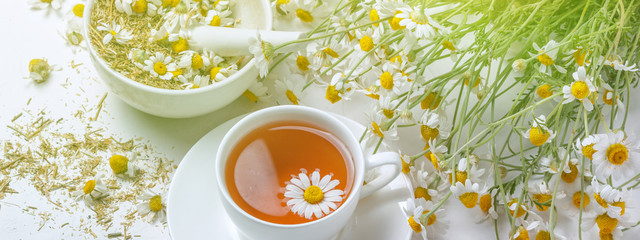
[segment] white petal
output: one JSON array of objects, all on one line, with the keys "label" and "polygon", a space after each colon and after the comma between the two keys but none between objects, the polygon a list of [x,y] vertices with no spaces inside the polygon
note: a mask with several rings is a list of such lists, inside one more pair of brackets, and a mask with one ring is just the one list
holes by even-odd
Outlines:
[{"label": "white petal", "polygon": [[313,185],[318,186],[320,181],[320,175],[318,171],[314,171],[311,175],[311,185]]},{"label": "white petal", "polygon": [[302,188],[305,189],[311,186],[310,180],[309,179],[307,175],[303,173],[300,173],[299,176],[300,180],[302,183]]},{"label": "white petal", "polygon": [[334,188],[340,183],[339,180],[334,180],[330,181],[323,189],[322,187],[322,192],[325,192],[330,190]]}]

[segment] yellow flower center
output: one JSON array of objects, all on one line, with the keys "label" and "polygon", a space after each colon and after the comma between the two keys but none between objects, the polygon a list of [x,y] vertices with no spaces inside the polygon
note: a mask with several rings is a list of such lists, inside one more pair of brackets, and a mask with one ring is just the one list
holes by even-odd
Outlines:
[{"label": "yellow flower center", "polygon": [[600,240],[612,240],[614,239],[612,233],[607,233],[599,232]]},{"label": "yellow flower center", "polygon": [[610,162],[615,165],[620,165],[624,163],[628,158],[628,149],[623,145],[619,143],[617,143],[608,147],[607,152],[607,157],[609,161]]},{"label": "yellow flower center", "polygon": [[540,211],[547,211],[549,207],[551,198],[552,198],[552,195],[548,194],[533,194],[533,197],[532,195],[533,200],[537,202],[537,204],[535,204],[536,208]]},{"label": "yellow flower center", "polygon": [[[481,82],[481,80],[479,77],[474,81],[472,89],[473,88],[474,88],[478,86]],[[465,83],[464,81],[465,86],[469,86],[470,82],[470,77],[465,77]]]},{"label": "yellow flower center", "polygon": [[109,160],[109,162],[110,166],[114,173],[119,174],[126,172],[128,169],[128,163],[129,159],[127,157],[120,155],[113,155]]},{"label": "yellow flower center", "polygon": [[529,234],[525,227],[520,226],[519,225],[518,230],[519,235],[513,240],[529,240]]},{"label": "yellow flower center", "polygon": [[158,74],[161,75],[163,75],[167,73],[167,69],[166,65],[162,62],[155,62],[153,66],[154,71]]},{"label": "yellow flower center", "polygon": [[400,55],[396,55],[396,56],[390,58],[389,61],[395,63],[402,63],[402,57]]},{"label": "yellow flower center", "polygon": [[[516,211],[516,210],[511,210],[511,206],[517,206],[518,202],[518,200],[517,199],[513,199],[508,203],[510,215],[512,215],[513,216]],[[521,204],[520,206],[517,210],[516,216],[518,218],[524,215],[526,212]]]},{"label": "yellow flower center", "polygon": [[360,39],[359,43],[361,50],[367,52],[371,50],[374,46],[373,39],[369,36],[364,36]]},{"label": "yellow flower center", "polygon": [[83,16],[84,8],[84,4],[76,4],[72,9],[73,14],[78,17],[82,18]]},{"label": "yellow flower center", "polygon": [[166,7],[170,6],[175,7],[182,1],[180,0],[163,0],[162,2],[162,6],[166,8]]},{"label": "yellow flower center", "polygon": [[422,227],[419,223],[414,220],[414,215],[411,215],[408,220],[409,225],[413,231],[417,232],[415,233],[420,233],[422,231]]},{"label": "yellow flower center", "polygon": [[287,4],[291,1],[289,0],[277,0],[276,3],[278,5]]},{"label": "yellow flower center", "polygon": [[132,6],[132,10],[135,12],[139,13],[143,13],[146,12],[147,8],[147,0],[137,0]]},{"label": "yellow flower center", "polygon": [[578,65],[579,66],[583,66],[585,61],[586,51],[582,52],[584,51],[581,49],[579,49],[573,53],[574,59]]},{"label": "yellow flower center", "polygon": [[184,72],[180,69],[176,69],[175,71],[170,71],[170,73],[174,76],[172,77],[176,77],[182,74]]},{"label": "yellow flower center", "polygon": [[562,171],[561,175],[561,179],[566,182],[569,183],[570,183],[574,182],[577,177],[578,173],[577,165],[570,163],[567,165],[569,166],[570,172],[568,173],[564,171]]},{"label": "yellow flower center", "polygon": [[303,196],[304,200],[311,204],[316,204],[320,202],[324,199],[324,196],[321,189],[317,186],[313,185],[306,188],[306,189]]},{"label": "yellow flower center", "polygon": [[[464,185],[466,180],[468,176],[467,172],[465,171],[460,171],[456,170],[455,172],[456,182],[459,182],[463,184]],[[453,174],[449,174],[449,181],[452,185],[453,183]]]},{"label": "yellow flower center", "polygon": [[[573,193],[572,199],[573,205],[580,210],[581,204],[582,201],[582,206],[583,208],[590,203],[590,199],[588,195],[580,191]],[[583,200],[581,201],[581,196]]]},{"label": "yellow flower center", "polygon": [[41,2],[46,3],[50,3],[53,1],[51,0],[41,0]]},{"label": "yellow flower center", "polygon": [[30,72],[37,72],[48,71],[49,67],[48,63],[45,60],[41,59],[31,59],[28,66]]},{"label": "yellow flower center", "polygon": [[112,28],[110,31],[110,34],[114,36],[117,35],[117,31],[116,33]]},{"label": "yellow flower center", "polygon": [[[378,21],[380,19],[379,16],[379,15],[376,9],[372,9],[369,13],[369,15],[370,21],[375,22],[373,21]],[[372,24],[375,26],[379,26],[379,23],[374,23],[376,24]]]},{"label": "yellow flower center", "polygon": [[554,61],[551,57],[546,54],[542,54],[537,57],[539,61],[543,64],[547,66],[549,66],[554,63]]},{"label": "yellow flower center", "polygon": [[161,196],[160,195],[156,195],[152,197],[149,202],[149,207],[151,211],[156,212],[161,211],[163,207],[162,202]]},{"label": "yellow flower center", "polygon": [[384,116],[390,119],[395,115],[395,111],[391,109],[389,109],[383,108],[382,111]]},{"label": "yellow flower center", "polygon": [[323,48],[323,52],[330,56],[334,58],[338,58],[339,56],[339,54],[332,49],[328,47],[324,49]]},{"label": "yellow flower center", "polygon": [[215,80],[216,77],[219,73],[222,68],[223,67],[213,67],[212,69],[211,67],[210,74],[210,78],[211,80]]},{"label": "yellow flower center", "polygon": [[287,89],[287,91],[285,93],[286,96],[289,101],[294,104],[297,105],[299,104],[299,100],[298,98],[291,90]]},{"label": "yellow flower center", "polygon": [[459,199],[464,206],[468,208],[472,208],[475,207],[478,201],[479,194],[475,192],[466,192],[461,195],[460,195]]},{"label": "yellow flower center", "polygon": [[302,71],[305,71],[309,69],[310,62],[309,61],[306,56],[300,55],[299,55],[296,60],[296,64],[298,68]]},{"label": "yellow flower center", "polygon": [[482,196],[481,196],[479,200],[479,205],[480,209],[487,214],[492,206],[492,199],[490,194],[486,194]]},{"label": "yellow flower center", "polygon": [[596,217],[596,223],[600,230],[600,233],[609,234],[613,232],[613,231],[616,227],[618,223],[618,220],[614,218],[609,217],[606,212]]},{"label": "yellow flower center", "polygon": [[179,53],[188,49],[189,45],[187,40],[183,38],[179,38],[178,40],[171,43],[171,46],[174,52]]},{"label": "yellow flower center", "polygon": [[613,91],[607,90],[606,89],[603,95],[603,102],[608,105],[612,105],[613,103],[615,98],[614,97]]},{"label": "yellow flower center", "polygon": [[327,88],[325,98],[333,104],[341,100],[343,98],[340,96],[340,92],[336,89],[334,85],[329,85]]},{"label": "yellow flower center", "polygon": [[383,134],[381,129],[378,124],[374,121],[372,124],[372,129],[375,134],[381,138],[385,137],[384,136],[384,134]]},{"label": "yellow flower center", "polygon": [[417,187],[414,192],[414,197],[417,198],[422,198],[427,201],[431,200],[432,197],[429,195],[428,190],[428,189],[421,187]]},{"label": "yellow flower center", "polygon": [[583,81],[577,81],[573,83],[571,87],[571,92],[574,97],[578,99],[582,99],[586,98],[589,95],[590,91],[588,85]]},{"label": "yellow flower center", "polygon": [[442,98],[438,93],[434,92],[430,92],[421,102],[421,108],[424,109],[429,109],[434,110],[438,107],[441,102]]},{"label": "yellow flower center", "polygon": [[532,144],[538,146],[540,146],[547,142],[547,141],[550,137],[550,133],[548,131],[544,131],[539,128],[541,127],[532,127],[529,132],[529,138]]},{"label": "yellow flower center", "polygon": [[380,75],[380,83],[382,88],[389,90],[393,88],[394,84],[392,75],[388,72],[385,72]]},{"label": "yellow flower center", "polygon": [[550,237],[550,233],[548,231],[540,230],[542,231],[538,231],[538,234],[537,232],[535,240],[547,240],[551,239]]},{"label": "yellow flower center", "polygon": [[310,12],[300,8],[296,10],[296,15],[301,21],[306,22],[308,23],[313,21],[313,17],[310,13]]},{"label": "yellow flower center", "polygon": [[[435,214],[431,214],[427,220],[427,226],[429,226],[433,224],[434,224],[437,219]],[[423,215],[429,213],[429,211],[423,211]]]},{"label": "yellow flower center", "polygon": [[425,154],[425,157],[430,160],[433,165],[435,170],[439,170],[439,165],[438,160],[435,155],[431,152],[427,152],[429,153]]},{"label": "yellow flower center", "polygon": [[421,135],[423,138],[423,139],[427,141],[427,142],[432,139],[436,139],[439,134],[439,130],[436,128],[432,128],[426,125],[421,125],[420,129],[421,131]]},{"label": "yellow flower center", "polygon": [[90,194],[94,189],[96,185],[96,184],[95,180],[90,180],[86,182],[84,188],[83,187],[83,192],[86,194]]},{"label": "yellow flower center", "polygon": [[583,147],[582,150],[582,154],[586,157],[591,160],[593,159],[593,154],[597,151],[593,149],[594,144],[590,144],[588,145]]},{"label": "yellow flower center", "polygon": [[400,11],[396,11],[392,19],[388,20],[389,24],[393,31],[401,29],[407,28],[406,27],[399,24],[402,19],[403,21],[403,18],[401,18],[397,17],[397,14],[401,13]]},{"label": "yellow flower center", "polygon": [[603,199],[602,199],[598,193],[594,193],[594,198],[598,204],[604,208],[607,208],[608,206],[607,202]]},{"label": "yellow flower center", "polygon": [[243,92],[243,96],[244,96],[250,100],[250,101],[255,103],[257,102],[259,98],[252,92],[248,90],[246,90]]},{"label": "yellow flower center", "polygon": [[446,40],[442,42],[442,46],[446,49],[450,50],[451,51],[455,51],[456,49],[452,42],[447,40]]},{"label": "yellow flower center", "polygon": [[211,26],[220,26],[221,24],[221,19],[218,15],[214,15],[212,19],[209,24]]},{"label": "yellow flower center", "polygon": [[410,13],[410,19],[415,23],[423,25],[428,23],[428,19],[426,15],[425,15],[423,11],[414,11]]},{"label": "yellow flower center", "polygon": [[552,95],[553,93],[554,92],[550,90],[551,86],[549,84],[546,84],[539,86],[536,91],[537,95],[544,99]]},{"label": "yellow flower center", "polygon": [[191,60],[192,60],[191,67],[196,70],[201,68],[202,66],[203,68],[203,60],[202,58],[199,54],[195,53],[194,53]]},{"label": "yellow flower center", "polygon": [[410,167],[411,167],[410,163],[405,162],[404,159],[401,159],[402,165],[402,173],[403,173],[408,175],[409,174],[411,170]]}]

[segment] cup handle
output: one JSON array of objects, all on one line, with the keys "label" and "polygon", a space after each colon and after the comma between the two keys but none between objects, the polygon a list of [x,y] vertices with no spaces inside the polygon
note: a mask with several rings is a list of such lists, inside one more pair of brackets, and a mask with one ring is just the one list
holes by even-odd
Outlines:
[{"label": "cup handle", "polygon": [[374,192],[391,182],[394,178],[400,174],[401,167],[401,158],[399,154],[394,152],[381,152],[373,155],[365,160],[365,172],[373,169],[380,166],[387,165],[393,165],[393,171],[387,172],[383,172],[378,176],[371,181],[362,186],[362,189],[360,195],[360,199],[365,198]]}]

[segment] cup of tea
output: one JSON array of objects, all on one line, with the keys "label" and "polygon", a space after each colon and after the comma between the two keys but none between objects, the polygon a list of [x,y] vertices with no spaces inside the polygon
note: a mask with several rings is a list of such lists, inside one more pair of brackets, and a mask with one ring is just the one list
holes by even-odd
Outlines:
[{"label": "cup of tea", "polygon": [[[347,126],[327,112],[304,106],[287,105],[267,108],[251,113],[234,125],[224,137],[217,151],[215,171],[222,203],[227,213],[242,235],[250,239],[272,240],[293,239],[320,240],[334,238],[346,224],[354,212],[359,200],[369,195],[390,182],[401,172],[401,160],[399,154],[394,152],[386,152],[378,153],[366,158],[358,140]],[[384,171],[374,179],[364,183],[364,172],[383,165],[391,165],[392,171]]]}]

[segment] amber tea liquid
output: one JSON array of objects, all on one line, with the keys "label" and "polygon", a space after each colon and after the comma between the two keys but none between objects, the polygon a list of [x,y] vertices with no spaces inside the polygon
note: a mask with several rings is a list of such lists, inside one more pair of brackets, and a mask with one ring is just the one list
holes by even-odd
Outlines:
[{"label": "amber tea liquid", "polygon": [[335,136],[329,132],[305,123],[295,122],[276,122],[255,129],[241,139],[233,148],[226,163],[225,170],[225,179],[229,194],[235,203],[246,212],[255,217],[269,222],[281,224],[298,224],[315,220],[317,218],[307,219],[291,212],[284,199],[285,183],[292,179],[292,175],[298,175],[302,169],[306,169],[308,175],[319,168],[321,177],[331,173],[333,179],[338,179],[341,183],[334,188],[344,190],[343,201],[347,198],[352,187],[355,172],[352,158],[346,146]]}]

